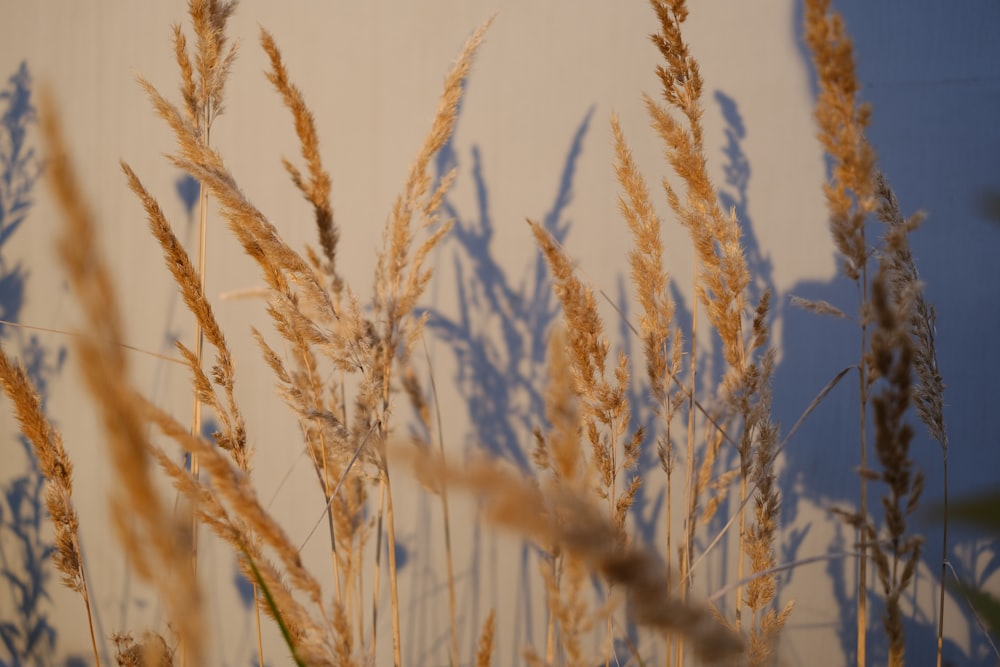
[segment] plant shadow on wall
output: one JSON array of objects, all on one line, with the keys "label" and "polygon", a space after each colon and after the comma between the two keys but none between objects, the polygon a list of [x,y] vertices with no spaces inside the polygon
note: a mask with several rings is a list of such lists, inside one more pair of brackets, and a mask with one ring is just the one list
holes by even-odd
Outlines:
[{"label": "plant shadow on wall", "polygon": [[[16,441],[21,450],[21,457],[6,449],[13,442],[4,442],[4,477],[0,481],[0,574],[6,591],[0,601],[0,665],[54,665],[57,658],[58,629],[50,623],[52,573],[48,565],[53,548],[44,497],[46,483],[31,444],[25,436],[19,435]],[[14,234],[27,221],[42,164],[29,140],[29,133],[37,118],[31,98],[32,82],[27,63],[23,61],[0,92],[0,285],[0,319],[15,325],[20,322],[29,274],[20,263],[10,256],[10,242]],[[66,347],[55,348],[44,345],[35,332],[0,322],[0,345],[18,356],[39,393],[44,407],[50,383],[61,373],[66,356]],[[72,667],[87,664],[81,657],[67,657],[62,664]]]},{"label": "plant shadow on wall", "polygon": [[[982,221],[977,184],[1000,173],[1000,138],[995,130],[983,136],[981,128],[995,128],[996,110],[978,103],[983,94],[996,89],[996,76],[979,79],[971,70],[1000,58],[1000,47],[991,41],[985,48],[994,56],[973,61],[965,50],[949,51],[950,41],[935,40],[941,30],[934,6],[907,14],[907,29],[897,34],[884,29],[892,20],[886,10],[860,1],[836,2],[854,43],[863,100],[872,104],[872,121],[867,133],[877,153],[877,167],[888,175],[905,215],[922,208],[929,215],[910,240],[927,296],[938,312],[936,345],[946,388],[945,401],[951,445],[948,473],[951,489],[970,490],[998,483],[1000,452],[996,435],[981,426],[982,416],[993,410],[993,379],[1000,363],[995,347],[983,345],[1000,327],[1000,310],[990,307],[1000,296],[1000,275],[994,267],[1000,236]],[[794,494],[818,508],[855,507],[858,502],[858,383],[855,369],[828,395],[785,452],[787,470],[781,478],[783,498]],[[786,306],[782,320],[783,360],[775,375],[775,417],[785,425],[796,419],[803,406],[803,389],[830,378],[858,360],[857,320],[827,317]],[[913,592],[922,605],[904,618],[908,655],[925,657],[935,650],[938,581],[941,565],[941,526],[916,516],[912,521],[925,540]],[[996,660],[963,598],[949,590],[943,658],[945,664],[992,665]],[[856,560],[849,558],[828,561],[825,574],[837,603],[829,619],[840,639],[845,663],[855,664],[857,621]],[[962,577],[981,585],[1000,570],[998,542],[949,528],[947,558]],[[908,417],[916,432],[910,454],[927,479],[921,506],[931,506],[942,501],[942,450],[911,411]],[[814,301],[827,301],[850,315],[857,312],[858,295],[852,282],[840,275],[828,280],[801,281],[788,294]],[[888,641],[881,628],[882,600],[876,579],[869,584],[869,660],[885,662]],[[791,28],[799,44],[814,98],[820,91],[808,46],[802,38],[803,8],[797,3]],[[827,549],[832,553],[851,551],[856,543],[855,530],[838,521]],[[785,503],[785,525],[802,524],[795,504]],[[883,484],[870,486],[870,509],[878,513]],[[881,236],[884,226],[871,216],[869,231],[871,243]],[[818,566],[808,566],[791,577],[812,581]],[[1000,20],[1000,9],[990,7],[991,18],[977,21],[984,26]],[[975,127],[975,139],[965,133]]]},{"label": "plant shadow on wall", "polygon": [[[456,379],[472,429],[467,446],[484,448],[493,456],[510,462],[527,475],[536,475],[531,463],[530,433],[547,424],[543,392],[547,382],[548,337],[561,312],[542,253],[533,250],[534,263],[517,279],[503,272],[492,244],[494,225],[480,147],[475,145],[469,150],[478,211],[466,216],[446,197],[444,208],[456,224],[441,252],[452,246],[458,314],[454,318],[430,308],[428,326],[457,358]],[[750,164],[743,147],[747,131],[737,102],[720,90],[714,94],[725,122],[724,183],[718,194],[723,208],[734,210],[742,226],[746,261],[752,277],[749,293],[754,302],[775,289],[771,259],[761,248],[753,231],[749,200]],[[667,507],[664,488],[656,483],[663,470],[654,445],[642,447],[634,473],[648,482],[638,488],[630,514],[638,537],[646,544],[658,544]],[[565,243],[571,228],[568,212],[572,201],[573,180],[594,111],[592,107],[578,126],[566,157],[553,206],[543,217],[543,226],[559,244]],[[630,306],[634,297],[623,275],[618,278],[615,295],[600,290],[617,311],[620,350],[633,360],[642,356]],[[525,544],[521,552],[517,617],[522,621],[520,643],[530,645],[533,621],[530,603],[534,548]],[[642,427],[650,433],[657,419],[648,385],[637,376],[626,388],[633,409],[631,433]],[[474,529],[468,610],[473,616],[479,612],[482,582],[496,580],[480,570],[489,559],[484,557],[483,534],[478,524]],[[726,369],[721,341],[716,335],[697,356],[699,390],[707,390]],[[723,540],[703,573],[710,591],[732,584],[733,574],[727,566],[729,545]],[[706,550],[712,537],[724,530],[729,513],[721,510],[708,519],[707,532],[696,537],[696,552]],[[783,563],[796,560],[809,527],[789,529],[782,547]],[[674,282],[670,287],[676,308],[675,318],[689,340],[692,312]],[[450,141],[438,157],[439,176],[458,166],[459,157]],[[727,470],[738,466],[738,453],[732,447],[720,459],[718,469]],[[789,487],[784,503],[795,506],[797,494]],[[628,639],[638,644],[635,627],[628,627]],[[615,646],[619,655],[629,654],[626,645]],[[478,624],[474,617],[468,626],[474,631]],[[683,234],[679,224],[673,232]]]},{"label": "plant shadow on wall", "polygon": [[[546,383],[547,334],[560,313],[544,258],[536,247],[531,250],[532,263],[517,281],[506,274],[492,245],[495,227],[480,146],[470,148],[470,170],[475,190],[476,212],[466,215],[447,197],[442,207],[455,224],[439,252],[439,258],[451,247],[457,310],[454,317],[438,309],[428,309],[428,327],[436,338],[445,343],[457,362],[455,385],[463,396],[471,431],[466,446],[485,449],[491,456],[510,462],[525,474],[531,475],[531,432],[546,421],[542,391]],[[543,226],[560,244],[566,240],[572,225],[567,213],[572,200],[574,178],[594,112],[593,106],[584,115],[571,139],[551,209],[543,215]],[[480,590],[484,582],[495,581],[494,573],[482,572],[485,563],[497,563],[487,552],[486,528],[477,522],[471,537],[469,598],[465,601],[473,643],[480,621],[482,596],[496,592]],[[522,621],[515,645],[532,645],[534,625],[531,586],[536,565],[531,560],[532,547],[526,543],[522,548],[519,565],[517,615]],[[452,140],[443,147],[435,161],[439,178],[462,163]]]},{"label": "plant shadow on wall", "polygon": [[[715,90],[714,98],[723,118],[725,143],[722,153],[723,184],[718,191],[719,201],[724,210],[734,212],[741,225],[745,258],[751,279],[748,291],[751,301],[758,302],[767,291],[777,295],[771,258],[761,247],[754,231],[755,224],[750,211],[749,188],[752,170],[749,158],[743,148],[747,129],[737,101],[721,90]],[[643,484],[636,493],[632,516],[637,531],[647,543],[656,544],[665,506],[665,489]],[[640,359],[641,349],[636,349],[635,315],[628,311],[632,297],[623,277],[619,282],[615,305],[621,312],[619,336],[626,354],[633,359]],[[715,384],[713,378],[725,371],[725,363],[720,339],[713,336],[708,349],[699,351],[696,376],[700,378],[698,388],[702,392]],[[636,411],[634,428],[640,425],[650,433],[657,418],[651,407],[655,403],[646,384],[633,381],[629,388],[629,401]],[[723,540],[712,548],[718,550],[717,567],[703,572],[709,592],[732,583],[732,572],[728,571],[727,541]],[[692,313],[685,297],[673,281],[670,286],[676,310],[675,318],[686,340],[691,340]],[[787,529],[781,546],[782,562],[791,562],[800,557],[800,547],[809,529],[808,525],[801,528]],[[642,448],[636,472],[647,481],[663,474],[655,447]],[[708,521],[706,534],[696,536],[696,551],[701,552],[708,548],[712,538],[724,530],[728,517],[726,512],[716,512]],[[727,448],[719,466],[723,470],[733,469],[737,464],[738,455],[734,448]],[[782,506],[786,511],[797,506],[797,492],[790,488],[782,491]],[[671,220],[667,222],[669,234],[681,235],[683,230]],[[774,319],[780,321],[784,309],[779,304],[774,310]],[[647,498],[650,488],[656,488],[655,494]],[[803,386],[801,396],[810,389]]]}]

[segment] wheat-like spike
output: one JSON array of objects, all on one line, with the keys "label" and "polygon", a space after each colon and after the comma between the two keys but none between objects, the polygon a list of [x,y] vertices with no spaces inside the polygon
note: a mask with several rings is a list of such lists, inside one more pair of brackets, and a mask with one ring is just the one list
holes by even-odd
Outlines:
[{"label": "wheat-like spike", "polygon": [[[771,347],[764,354],[760,362],[761,388],[756,395],[756,401],[747,420],[746,429],[754,432],[754,440],[751,479],[756,490],[755,523],[749,528],[743,549],[749,558],[752,573],[770,572],[775,566],[775,544],[780,513],[780,498],[774,471],[777,443],[777,427],[770,421],[772,396],[770,382],[775,366],[775,352]],[[791,609],[789,604],[780,615],[773,606],[777,593],[775,575],[769,574],[753,579],[747,586],[745,602],[757,620],[751,629],[749,658],[752,665],[769,664],[781,629]]]},{"label": "wheat-like spike", "polygon": [[207,125],[198,129],[207,133],[215,117],[223,112],[224,85],[236,55],[237,47],[234,43],[226,52],[226,23],[236,9],[237,1],[203,0],[189,0],[189,11],[197,41],[195,61],[195,67],[197,71],[198,113],[195,117],[202,117]]},{"label": "wheat-like spike", "polygon": [[657,68],[665,102],[682,113],[686,121],[686,127],[672,117],[668,110],[648,96],[643,96],[655,128],[664,141],[667,160],[687,189],[684,201],[665,179],[664,184],[670,205],[690,234],[700,266],[696,292],[708,311],[709,319],[723,340],[726,359],[732,368],[741,368],[745,362],[743,345],[742,324],[749,274],[743,252],[740,226],[733,212],[724,214],[707,172],[704,155],[701,100],[702,82],[697,63],[691,55],[679,27],[688,15],[684,1],[650,0],[660,22],[660,32],[650,36],[667,63]]},{"label": "wheat-like spike", "polygon": [[476,652],[475,667],[489,667],[492,663],[492,657],[494,640],[495,622],[495,610],[491,609],[490,613],[481,630]]},{"label": "wheat-like spike", "polygon": [[64,447],[61,433],[50,423],[43,410],[41,399],[23,366],[10,359],[0,344],[0,381],[5,392],[12,402],[21,431],[31,444],[40,469],[47,482],[45,501],[55,529],[56,539],[56,549],[53,556],[57,569],[62,573],[62,582],[70,589],[81,594],[89,609],[89,599],[78,544],[79,519],[72,502],[73,479],[73,467]]},{"label": "wheat-like spike", "polygon": [[[454,65],[447,75],[432,126],[410,168],[402,193],[397,197],[384,232],[384,249],[379,255],[376,273],[376,311],[383,313],[389,323],[399,322],[409,314],[423,290],[429,277],[422,270],[422,261],[439,240],[444,232],[440,229],[427,240],[414,256],[410,256],[415,215],[420,228],[424,228],[434,222],[435,207],[443,200],[442,188],[428,197],[430,178],[428,170],[431,160],[453,133],[463,88],[463,84],[471,69],[475,54],[493,20],[492,16],[476,29],[464,45]],[[442,185],[451,184],[453,177],[443,179]],[[403,276],[404,268],[408,268],[409,276]]]},{"label": "wheat-like spike", "polygon": [[221,207],[228,226],[249,256],[257,261],[269,286],[278,293],[287,294],[292,284],[311,302],[319,306],[330,320],[336,319],[336,312],[329,293],[317,282],[315,273],[304,259],[283,241],[274,226],[243,194],[218,152],[199,141],[196,130],[182,116],[176,107],[163,98],[153,86],[140,77],[139,82],[147,93],[157,112],[172,128],[178,140],[179,152],[169,158],[176,166],[189,172],[205,184]]},{"label": "wheat-like spike", "polygon": [[[907,324],[913,347],[913,366],[917,381],[912,394],[918,415],[942,449],[943,507],[941,565],[939,586],[937,666],[942,665],[948,547],[948,440],[943,411],[943,398],[945,386],[939,370],[936,351],[936,315],[934,307],[926,301],[913,256],[909,246],[908,235],[919,223],[922,216],[916,215],[908,219],[903,217],[894,192],[881,172],[876,173],[876,187],[880,200],[877,215],[889,227],[885,237],[885,249],[884,259],[888,268],[889,281],[899,300],[912,299],[911,315]],[[915,495],[908,504],[907,514],[916,500]]]},{"label": "wheat-like spike", "polygon": [[671,378],[679,373],[680,351],[682,336],[672,325],[676,308],[668,288],[669,277],[663,265],[663,252],[660,231],[662,225],[653,208],[645,181],[634,162],[617,117],[613,115],[611,121],[616,153],[616,173],[623,192],[619,197],[619,209],[633,233],[634,247],[630,253],[631,275],[643,313],[640,323],[650,387],[665,421],[669,422],[672,415],[670,396]]},{"label": "wheat-like spike", "polygon": [[[806,0],[804,15],[805,40],[811,51],[819,82],[819,91],[815,107],[815,117],[819,126],[818,137],[830,159],[830,175],[824,186],[831,232],[841,260],[841,268],[845,275],[856,283],[860,297],[859,314],[862,353],[859,363],[859,439],[861,468],[868,467],[868,411],[871,391],[868,363],[868,332],[870,313],[868,268],[870,252],[866,238],[866,220],[876,206],[874,179],[876,155],[863,133],[870,120],[871,106],[857,103],[857,94],[860,86],[856,76],[852,42],[846,32],[843,19],[838,13],[830,11],[829,0]],[[867,664],[867,600],[868,560],[867,547],[862,540],[862,554],[858,560],[857,595],[857,643],[856,656],[858,667]],[[859,507],[863,525],[868,525],[868,482],[862,476],[859,494]]]},{"label": "wheat-like spike", "polygon": [[189,122],[197,127],[202,115],[199,110],[199,99],[192,64],[187,49],[187,41],[180,25],[175,23],[172,27],[172,38],[175,55],[181,75],[181,83],[180,90],[186,116]]},{"label": "wheat-like spike", "polygon": [[792,306],[804,309],[819,315],[828,315],[843,319],[849,318],[843,311],[832,304],[824,300],[812,300],[792,295],[789,302]]},{"label": "wheat-like spike", "polygon": [[918,414],[932,436],[943,448],[947,448],[947,435],[943,412],[943,396],[945,387],[938,366],[936,351],[936,310],[925,298],[916,264],[909,246],[908,236],[921,221],[922,216],[917,215],[907,219],[903,217],[893,190],[881,172],[876,173],[876,187],[880,200],[877,216],[887,225],[885,258],[887,262],[890,282],[895,293],[900,294],[912,293],[913,302],[912,315],[907,325],[914,344],[914,355],[913,362],[917,380],[913,395]]},{"label": "wheat-like spike", "polygon": [[72,500],[73,480],[73,466],[65,450],[60,431],[53,426],[44,413],[40,396],[23,366],[12,361],[0,346],[0,383],[12,402],[21,431],[32,445],[40,470],[46,481],[45,503],[55,531],[55,547],[52,558],[65,586],[81,595],[86,610],[95,663],[99,667],[101,663],[95,633],[89,592],[79,542],[79,519]]},{"label": "wheat-like spike", "polygon": [[812,52],[820,86],[815,115],[820,128],[819,137],[821,143],[834,162],[830,183],[824,186],[830,217],[830,226],[835,243],[842,257],[844,273],[852,280],[858,280],[869,256],[864,230],[865,218],[877,208],[874,188],[875,152],[865,138],[864,131],[870,119],[870,106],[856,102],[859,84],[856,78],[852,44],[840,15],[829,11],[829,0],[806,0],[806,40]]},{"label": "wheat-like spike", "polygon": [[306,162],[310,180],[305,180],[297,169],[288,161],[284,161],[285,166],[296,186],[313,206],[320,243],[326,262],[322,268],[331,281],[331,288],[335,294],[339,294],[343,286],[343,281],[336,270],[336,256],[339,234],[330,200],[331,180],[329,173],[323,167],[320,155],[318,135],[312,113],[306,105],[301,90],[290,81],[279,50],[272,36],[261,28],[260,41],[271,62],[271,69],[266,76],[281,96],[285,105],[292,113],[296,131],[300,141],[302,157]]},{"label": "wheat-like spike", "polygon": [[638,457],[641,432],[623,442],[620,460],[618,449],[629,423],[631,414],[625,390],[629,380],[627,357],[620,355],[614,370],[614,383],[605,377],[610,344],[604,332],[604,326],[598,312],[594,293],[575,276],[572,265],[559,246],[543,227],[529,220],[529,225],[552,273],[555,283],[555,292],[561,303],[568,337],[569,360],[573,370],[575,390],[579,398],[583,417],[582,431],[590,443],[595,467],[599,474],[601,483],[596,489],[597,493],[608,502],[609,511],[622,526],[638,486],[637,477],[630,481],[620,499],[617,494],[617,481],[619,474],[634,467]]},{"label": "wheat-like spike", "polygon": [[201,288],[201,281],[190,257],[174,233],[157,201],[148,191],[128,164],[120,162],[130,188],[137,196],[145,209],[150,230],[161,246],[166,264],[174,278],[185,304],[196,319],[207,341],[216,348],[216,362],[212,372],[217,385],[223,390],[225,405],[217,398],[194,353],[182,351],[190,369],[195,376],[195,386],[201,388],[201,400],[214,409],[224,427],[220,435],[220,444],[224,446],[243,471],[249,471],[252,453],[246,441],[245,423],[234,396],[234,364],[232,354],[210,304]]}]

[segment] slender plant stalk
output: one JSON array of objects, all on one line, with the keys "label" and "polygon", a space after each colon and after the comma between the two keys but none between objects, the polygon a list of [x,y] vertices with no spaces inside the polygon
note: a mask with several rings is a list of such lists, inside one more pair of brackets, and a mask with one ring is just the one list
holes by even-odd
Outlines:
[{"label": "slender plant stalk", "polygon": [[396,557],[396,544],[394,524],[394,513],[393,502],[388,470],[385,473],[387,545],[389,558],[389,575],[393,636],[393,647],[394,667],[402,667],[401,652],[401,633],[399,613],[398,580]]},{"label": "slender plant stalk", "polygon": [[945,583],[948,561],[947,555],[948,535],[948,474],[947,437],[942,443],[943,508],[942,531],[941,576],[939,583],[938,625],[937,632],[937,648],[936,667],[942,667],[945,593]]},{"label": "slender plant stalk", "polygon": [[[747,480],[748,472],[744,455],[741,451],[740,495],[739,514],[738,543],[737,581],[742,581],[745,573],[744,556],[744,545],[746,536],[745,519],[745,508],[747,496]],[[738,632],[741,628],[743,600],[743,586],[739,585],[736,589],[735,615],[734,620],[735,628]]]},{"label": "slender plant stalk", "polygon": [[[690,346],[690,384],[687,431],[687,465],[685,487],[685,508],[684,539],[681,546],[681,585],[678,592],[681,602],[686,602],[690,581],[687,576],[691,565],[696,502],[694,486],[695,451],[695,416],[694,397],[696,393],[697,363],[697,342],[698,300],[694,299],[692,306],[692,328]],[[680,667],[684,661],[684,638],[680,635],[677,639],[675,658],[676,664]],[[695,256],[693,270],[696,282],[699,269],[699,259]]]},{"label": "slender plant stalk", "polygon": [[[451,663],[455,667],[459,666],[459,654],[457,612],[457,600],[456,596],[449,507],[447,480],[442,480],[439,491],[441,500],[444,529],[446,568],[448,587]],[[440,408],[440,404],[429,351],[424,338],[421,334],[421,342],[428,365],[429,379],[434,404],[438,438],[438,447],[440,454],[444,457],[444,447],[443,424]]]},{"label": "slender plant stalk", "polygon": [[255,628],[257,648],[258,663],[258,667],[264,667],[264,662],[262,640],[262,634],[260,610],[259,608],[260,590],[259,584],[255,580],[254,584],[255,616]]},{"label": "slender plant stalk", "polygon": [[[852,42],[847,34],[842,17],[830,11],[829,0],[807,0],[805,8],[805,38],[811,50],[819,81],[819,94],[816,102],[815,115],[819,128],[818,136],[826,152],[832,159],[831,171],[824,189],[830,216],[830,228],[841,259],[842,272],[857,285],[861,339],[859,371],[859,417],[860,467],[868,474],[867,436],[867,413],[869,401],[868,325],[869,295],[868,267],[869,255],[865,231],[866,219],[875,209],[875,153],[865,138],[864,130],[870,119],[870,106],[855,102],[860,86],[856,76]],[[868,486],[864,473],[860,480],[860,500],[856,526],[860,552],[857,575],[857,666],[864,667],[867,661],[866,646],[868,561],[870,550],[862,531],[868,524]]]},{"label": "slender plant stalk", "polygon": [[[550,605],[548,607],[548,616],[546,636],[546,650],[545,654],[546,664],[554,664],[555,654],[555,640],[556,616]],[[550,556],[551,575],[552,579],[558,587],[559,577],[557,567],[557,561],[558,557],[555,553]]]},{"label": "slender plant stalk", "polygon": [[[206,293],[206,277],[205,268],[206,264],[207,226],[207,202],[208,194],[204,184],[199,185],[199,212],[198,257],[198,272],[202,294]],[[195,388],[193,395],[191,433],[193,437],[200,437],[202,420],[202,403]],[[193,510],[191,516],[191,558],[193,571],[197,573],[198,547],[198,518]],[[201,370],[203,363],[203,350],[204,336],[201,324],[196,317],[195,324],[195,355],[197,362],[197,367]],[[197,478],[199,474],[199,465],[198,453],[190,454],[190,470],[192,475]],[[182,664],[186,663],[182,658]]]},{"label": "slender plant stalk", "polygon": [[[857,663],[859,667],[866,667],[867,609],[867,561],[868,557],[866,539],[859,529],[857,533],[860,555],[858,559],[857,604]],[[868,404],[867,357],[867,322],[862,312],[861,325],[861,355],[859,363],[859,390],[860,466],[862,470],[867,470],[867,408]],[[868,496],[867,479],[863,474],[860,478],[860,502],[859,513],[864,526],[868,520]],[[868,291],[867,280],[867,264],[861,266],[860,298],[863,306]],[[864,238],[863,227],[861,233]]]},{"label": "slender plant stalk", "polygon": [[378,491],[378,501],[376,529],[375,559],[373,573],[372,604],[371,640],[370,652],[372,664],[376,664],[378,615],[380,584],[383,524],[385,509],[385,481],[380,479]]}]

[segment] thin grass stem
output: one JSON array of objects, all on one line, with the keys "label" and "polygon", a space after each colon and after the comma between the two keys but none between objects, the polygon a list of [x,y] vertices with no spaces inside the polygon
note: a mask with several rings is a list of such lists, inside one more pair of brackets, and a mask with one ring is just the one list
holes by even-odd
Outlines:
[{"label": "thin grass stem", "polygon": [[[447,480],[442,480],[439,489],[441,501],[444,527],[445,554],[449,604],[450,648],[452,665],[457,666],[459,662],[459,653],[457,615],[457,602],[454,572]],[[420,338],[428,368],[429,380],[434,407],[437,430],[438,449],[443,459],[444,453],[443,421],[440,409],[440,403],[430,355],[425,338],[421,332]]]},{"label": "thin grass stem", "polygon": [[948,560],[947,556],[948,540],[948,472],[947,437],[942,443],[942,461],[943,495],[941,574],[939,584],[937,643],[936,667],[942,667],[943,651],[944,617],[945,593],[945,582],[947,575]]}]

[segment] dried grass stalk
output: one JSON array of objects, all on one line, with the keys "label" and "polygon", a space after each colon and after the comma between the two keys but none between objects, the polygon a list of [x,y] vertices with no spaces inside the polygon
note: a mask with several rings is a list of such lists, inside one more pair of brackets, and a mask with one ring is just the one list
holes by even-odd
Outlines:
[{"label": "dried grass stalk", "polygon": [[[807,0],[805,7],[805,39],[812,53],[820,88],[815,107],[815,117],[819,126],[818,137],[832,163],[829,179],[824,185],[831,232],[840,257],[843,274],[856,283],[859,299],[859,312],[861,357],[859,361],[859,422],[860,464],[862,469],[868,468],[867,413],[870,400],[867,362],[869,312],[868,279],[869,249],[866,237],[866,220],[876,207],[874,179],[876,155],[863,133],[870,120],[871,106],[857,102],[857,94],[860,88],[856,75],[852,44],[841,16],[829,9],[829,0]],[[857,665],[866,665],[868,558],[864,539],[860,539],[862,556],[858,559],[857,601]],[[868,482],[863,476],[860,481],[859,512],[863,523],[867,523],[868,505]]]},{"label": "dried grass stalk", "polygon": [[23,366],[12,361],[0,345],[0,383],[14,405],[14,409],[21,431],[31,444],[40,469],[46,481],[45,503],[55,530],[55,547],[52,558],[65,586],[81,595],[86,609],[90,636],[96,665],[100,667],[100,659],[95,635],[90,599],[79,542],[79,518],[72,501],[73,479],[73,466],[64,448],[61,433],[50,422],[44,413],[41,398]]},{"label": "dried grass stalk", "polygon": [[[734,212],[727,214],[722,211],[717,194],[707,174],[703,137],[701,99],[703,84],[697,63],[683,38],[681,25],[688,15],[684,0],[650,0],[660,22],[660,31],[650,37],[666,61],[657,70],[666,107],[646,95],[645,101],[655,129],[664,141],[667,160],[686,188],[684,199],[666,179],[663,183],[670,206],[690,234],[700,268],[695,288],[699,299],[707,309],[709,320],[722,339],[725,357],[730,367],[738,369],[744,365],[742,319],[746,306],[746,293],[749,277],[741,241],[741,229]],[[678,109],[685,122],[679,121],[670,113],[669,108]]]},{"label": "dried grass stalk", "polygon": [[941,667],[943,659],[945,585],[948,562],[948,440],[943,411],[943,398],[945,387],[938,366],[936,351],[936,313],[933,305],[927,302],[908,240],[909,233],[920,223],[922,216],[903,217],[895,194],[882,173],[877,172],[876,185],[880,200],[877,215],[888,227],[885,237],[886,252],[884,257],[892,290],[899,300],[913,300],[910,316],[906,324],[913,347],[913,369],[917,377],[912,396],[918,415],[941,448],[942,458],[943,506],[941,566],[939,586],[937,666]]},{"label": "dried grass stalk", "polygon": [[42,125],[49,160],[50,181],[67,225],[59,244],[60,255],[85,316],[85,329],[89,335],[77,338],[76,345],[85,381],[102,414],[111,459],[118,483],[112,487],[112,519],[126,555],[140,577],[156,586],[167,608],[167,615],[184,645],[192,665],[203,664],[204,629],[201,617],[200,594],[190,566],[190,552],[183,537],[184,531],[170,514],[156,490],[151,474],[146,424],[138,397],[132,389],[122,342],[122,317],[115,297],[114,282],[99,250],[93,217],[86,205],[68,159],[66,145],[50,98],[43,98]]},{"label": "dried grass stalk", "polygon": [[325,261],[320,267],[330,280],[331,289],[337,298],[343,287],[343,282],[336,269],[336,253],[339,240],[339,232],[335,223],[330,197],[332,182],[329,174],[323,167],[320,155],[318,135],[313,116],[305,103],[303,93],[290,81],[279,50],[272,36],[261,28],[260,41],[271,62],[271,71],[267,73],[267,78],[274,86],[293,116],[296,132],[300,141],[302,157],[307,162],[308,179],[286,158],[283,163],[293,182],[313,207],[320,244]]},{"label": "dried grass stalk", "polygon": [[[217,352],[210,379],[203,371],[196,354],[178,345],[194,377],[194,385],[199,388],[198,399],[213,409],[222,426],[216,437],[217,444],[228,452],[241,470],[249,473],[252,451],[247,444],[245,423],[234,395],[235,376],[233,359],[230,349],[201,285],[199,276],[190,257],[176,236],[155,198],[148,192],[130,166],[122,161],[121,165],[130,188],[137,196],[145,209],[150,230],[161,246],[167,267],[172,274],[187,308],[194,316],[208,343],[215,347]],[[222,390],[223,398],[218,397],[213,385]]]}]

